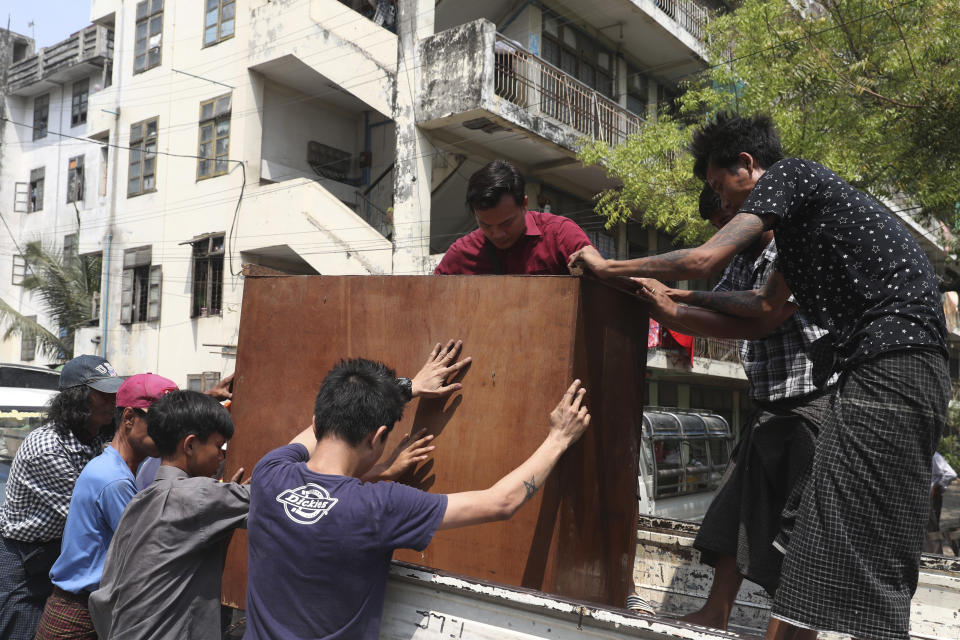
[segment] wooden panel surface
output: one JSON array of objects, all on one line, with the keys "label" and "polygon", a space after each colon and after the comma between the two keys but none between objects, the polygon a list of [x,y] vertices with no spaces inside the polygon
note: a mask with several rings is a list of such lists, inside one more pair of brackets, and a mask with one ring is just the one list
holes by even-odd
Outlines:
[{"label": "wooden panel surface", "polygon": [[648,313],[645,303],[594,279],[583,279],[574,373],[588,384],[589,402],[593,423],[576,454],[562,459],[553,478],[559,483],[560,502],[551,559],[554,564],[544,585],[545,591],[622,607],[631,590],[636,546],[638,452],[645,388],[646,340]]},{"label": "wooden panel surface", "polygon": [[[434,456],[407,481],[426,490],[445,493],[489,487],[530,455],[546,435],[549,413],[576,372],[591,384],[635,370],[630,337],[595,326],[597,313],[581,314],[581,280],[568,277],[485,276],[443,277],[297,276],[248,279],[245,284],[233,406],[236,434],[229,447],[228,472],[242,465],[250,471],[261,456],[290,439],[310,422],[314,398],[324,375],[342,357],[364,357],[384,361],[403,376],[413,377],[435,342],[460,337],[473,363],[463,376],[464,390],[445,400],[413,400],[391,435],[387,450],[404,434],[424,426],[437,435]],[[509,521],[438,533],[425,552],[397,551],[397,559],[471,576],[620,606],[631,571],[620,571],[626,561],[632,569],[636,511],[636,443],[633,439],[633,408],[625,419],[615,408],[590,407],[609,416],[615,432],[606,433],[603,419],[595,421],[588,438],[569,451],[546,487]],[[246,581],[246,534],[238,533],[231,543],[224,578],[224,602],[242,608]],[[609,403],[598,388],[588,390],[588,402]],[[632,406],[621,397],[630,394],[617,386],[615,404]],[[646,345],[645,317],[636,342]],[[587,354],[599,347],[614,358]]]}]

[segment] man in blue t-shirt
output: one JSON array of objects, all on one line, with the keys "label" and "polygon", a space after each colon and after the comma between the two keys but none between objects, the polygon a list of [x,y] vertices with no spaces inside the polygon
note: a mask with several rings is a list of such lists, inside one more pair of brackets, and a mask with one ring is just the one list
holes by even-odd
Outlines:
[{"label": "man in blue t-shirt", "polygon": [[122,383],[116,395],[116,415],[117,431],[108,447],[88,464],[79,475],[71,498],[60,555],[49,573],[54,589],[46,603],[36,636],[40,640],[68,637],[75,638],[97,638],[88,608],[88,594],[98,588],[107,551],[121,516],[136,492],[134,477],[137,468],[146,457],[158,454],[156,447],[147,431],[146,418],[148,408],[163,395],[178,388],[174,381],[151,373],[132,376]]},{"label": "man in blue t-shirt", "polygon": [[360,359],[342,361],[326,375],[316,399],[313,424],[287,445],[265,455],[254,469],[248,525],[249,548],[246,640],[285,639],[290,638],[372,640],[378,638],[390,560],[395,548],[425,549],[437,530],[507,519],[541,487],[561,454],[581,436],[591,420],[582,401],[584,391],[575,380],[550,416],[551,429],[544,442],[528,460],[487,490],[445,495],[430,494],[398,483],[363,484],[360,479],[381,457],[387,435],[401,415],[405,402],[419,391],[416,379],[407,393],[394,377],[394,372],[382,363]]}]

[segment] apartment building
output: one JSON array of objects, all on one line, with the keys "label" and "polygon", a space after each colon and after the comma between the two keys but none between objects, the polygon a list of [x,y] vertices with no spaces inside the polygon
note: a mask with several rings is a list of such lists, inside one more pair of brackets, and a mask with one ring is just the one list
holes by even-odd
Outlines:
[{"label": "apartment building", "polygon": [[[636,131],[671,99],[677,82],[705,65],[702,39],[709,8],[693,0],[603,0],[599,2],[368,0],[208,0],[200,4],[183,0],[92,0],[91,25],[61,43],[12,62],[5,104],[12,115],[3,128],[8,144],[0,189],[17,209],[8,216],[20,243],[35,239],[83,253],[100,253],[104,264],[99,306],[75,340],[77,352],[104,352],[121,371],[152,370],[200,387],[233,370],[244,264],[303,274],[428,274],[450,243],[474,224],[462,204],[467,176],[490,159],[504,156],[524,169],[535,206],[578,219],[603,251],[626,258],[670,247],[665,235],[629,224],[609,234],[592,212],[591,196],[611,184],[599,169],[582,166],[574,157],[580,139],[588,135],[615,142]],[[16,256],[4,264],[2,297],[31,308],[16,284]],[[4,359],[19,360],[31,346],[6,341]],[[45,123],[47,137],[32,139]]]},{"label": "apartment building", "polygon": [[[106,181],[107,147],[86,138],[88,134],[89,99],[111,82],[110,64],[113,47],[112,32],[104,26],[90,25],[61,42],[35,53],[32,39],[7,31],[0,32],[2,95],[0,133],[0,193],[4,194],[0,210],[6,226],[0,246],[0,299],[56,332],[59,328],[46,316],[45,307],[19,286],[26,274],[20,248],[33,241],[74,256],[84,253],[99,254],[106,221],[107,185]],[[0,360],[45,364],[52,361],[38,354],[34,340],[0,341]],[[90,310],[91,324],[99,315],[96,299]]]},{"label": "apartment building", "polygon": [[[694,0],[360,0],[91,0],[91,24],[54,46],[34,53],[32,41],[8,33],[0,187],[1,209],[19,245],[37,239],[71,253],[100,255],[103,267],[100,295],[87,325],[76,332],[76,353],[104,353],[121,372],[153,370],[199,390],[233,371],[243,285],[242,264],[297,274],[427,274],[454,240],[475,226],[462,201],[468,175],[493,158],[507,158],[525,171],[532,207],[576,218],[606,255],[635,258],[675,248],[669,235],[631,223],[608,232],[592,210],[592,196],[612,184],[600,169],[579,164],[575,152],[584,136],[619,143],[668,105],[679,81],[705,67],[704,26],[716,7]],[[736,431],[748,411],[747,386],[733,341],[696,339],[693,362],[667,345],[648,351],[647,404],[710,410],[724,416]],[[43,308],[16,284],[24,272],[16,249],[4,241],[0,265],[0,298],[43,320]],[[32,344],[16,339],[0,343],[0,360],[44,362]],[[943,268],[946,240],[907,218],[930,256]],[[707,281],[679,285],[703,288]]]}]

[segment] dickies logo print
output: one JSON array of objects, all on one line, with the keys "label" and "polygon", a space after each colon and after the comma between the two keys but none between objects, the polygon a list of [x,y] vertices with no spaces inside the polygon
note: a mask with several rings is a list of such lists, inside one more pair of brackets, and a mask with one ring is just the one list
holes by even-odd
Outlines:
[{"label": "dickies logo print", "polygon": [[275,498],[281,503],[287,516],[294,522],[300,524],[313,524],[329,513],[339,500],[332,498],[327,490],[323,487],[314,483],[308,483],[302,486],[284,491]]}]

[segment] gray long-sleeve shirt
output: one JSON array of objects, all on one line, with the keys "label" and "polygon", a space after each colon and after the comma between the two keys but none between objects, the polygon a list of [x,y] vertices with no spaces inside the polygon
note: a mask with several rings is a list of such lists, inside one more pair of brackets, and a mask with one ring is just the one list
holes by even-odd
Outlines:
[{"label": "gray long-sleeve shirt", "polygon": [[250,495],[250,486],[216,481],[205,477],[190,477],[180,469],[164,465],[159,468],[154,483],[134,497],[123,514],[108,551],[100,586],[89,598],[90,612],[100,640],[204,640],[219,637],[222,560],[221,545],[235,528],[246,526]]}]

